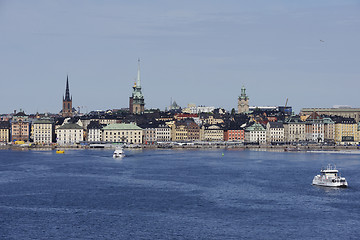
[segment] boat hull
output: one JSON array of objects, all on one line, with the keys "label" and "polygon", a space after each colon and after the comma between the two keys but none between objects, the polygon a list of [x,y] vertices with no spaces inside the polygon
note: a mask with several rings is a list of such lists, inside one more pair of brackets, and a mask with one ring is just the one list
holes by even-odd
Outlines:
[{"label": "boat hull", "polygon": [[348,185],[346,181],[346,180],[342,182],[338,181],[340,182],[333,182],[332,179],[328,180],[316,179],[316,177],[315,177],[312,183],[312,185],[314,185],[326,187],[330,187],[347,188],[348,186]]}]

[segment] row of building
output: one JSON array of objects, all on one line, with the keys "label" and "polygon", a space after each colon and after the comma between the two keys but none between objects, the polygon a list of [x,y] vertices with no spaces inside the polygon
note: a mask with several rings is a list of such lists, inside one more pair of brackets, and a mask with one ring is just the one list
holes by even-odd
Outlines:
[{"label": "row of building", "polygon": [[18,141],[31,142],[38,144],[49,144],[56,143],[62,145],[71,145],[83,142],[122,142],[136,144],[149,144],[172,141],[181,142],[204,141],[234,141],[247,143],[274,144],[301,142],[306,142],[346,144],[358,144],[360,140],[360,125],[352,118],[335,116],[325,117],[314,112],[306,116],[290,116],[281,120],[277,117],[252,114],[247,115],[211,114],[202,115],[194,114],[179,114],[160,116],[152,118],[142,115],[143,121],[136,119],[132,122],[127,118],[65,118],[55,119],[43,117],[30,119],[23,111],[13,115],[10,121],[0,121],[0,142],[14,142]]}]

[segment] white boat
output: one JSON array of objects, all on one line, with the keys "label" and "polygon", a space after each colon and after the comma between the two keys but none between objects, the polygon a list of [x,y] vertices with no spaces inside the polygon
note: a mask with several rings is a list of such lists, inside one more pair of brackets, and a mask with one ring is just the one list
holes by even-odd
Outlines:
[{"label": "white boat", "polygon": [[125,157],[125,154],[122,148],[119,148],[115,149],[115,150],[113,154],[113,158],[121,158]]},{"label": "white boat", "polygon": [[340,176],[338,171],[336,168],[336,166],[333,167],[329,164],[326,169],[322,169],[320,172],[320,175],[316,175],[313,179],[312,184],[314,185],[330,187],[346,187],[349,185],[348,184],[345,178]]}]

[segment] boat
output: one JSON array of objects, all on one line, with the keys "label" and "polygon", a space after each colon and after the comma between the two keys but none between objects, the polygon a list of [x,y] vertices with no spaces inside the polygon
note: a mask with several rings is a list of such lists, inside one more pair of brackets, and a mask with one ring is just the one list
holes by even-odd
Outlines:
[{"label": "boat", "polygon": [[345,178],[340,176],[338,171],[334,165],[334,167],[330,164],[329,164],[326,169],[322,169],[320,172],[320,175],[316,175],[313,179],[312,184],[315,185],[329,187],[344,187],[344,188],[348,187],[348,184]]},{"label": "boat", "polygon": [[113,154],[113,158],[121,158],[125,157],[125,154],[122,148],[119,148],[115,149],[115,150]]},{"label": "boat", "polygon": [[63,150],[58,150],[57,149],[56,154],[64,154],[66,152]]}]

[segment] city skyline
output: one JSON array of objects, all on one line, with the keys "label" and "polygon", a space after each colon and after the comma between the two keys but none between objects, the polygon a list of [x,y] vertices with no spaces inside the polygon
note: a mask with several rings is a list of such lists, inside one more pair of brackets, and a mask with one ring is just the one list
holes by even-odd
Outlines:
[{"label": "city skyline", "polygon": [[137,72],[137,59],[141,58],[142,89],[146,102],[145,108],[166,108],[172,98],[183,108],[189,103],[201,105],[220,107],[230,110],[237,107],[237,100],[243,84],[250,99],[249,106],[273,106],[284,105],[287,98],[296,112],[305,107],[331,107],[335,105],[348,105],[359,108],[356,98],[360,84],[358,80],[360,71],[357,66],[357,57],[360,52],[358,45],[360,34],[357,30],[360,24],[360,4],[356,1],[307,1],[297,2],[275,1],[228,1],[220,3],[213,1],[179,2],[167,1],[155,1],[150,3],[146,1],[129,2],[115,1],[96,2],[80,1],[1,1],[0,6],[0,29],[3,36],[0,42],[2,70],[0,76],[3,89],[0,99],[0,113],[8,113],[21,109],[29,113],[40,112],[58,113],[61,109],[61,99],[64,93],[66,77],[68,75],[74,107],[86,107],[87,111],[93,110],[126,108]]}]

